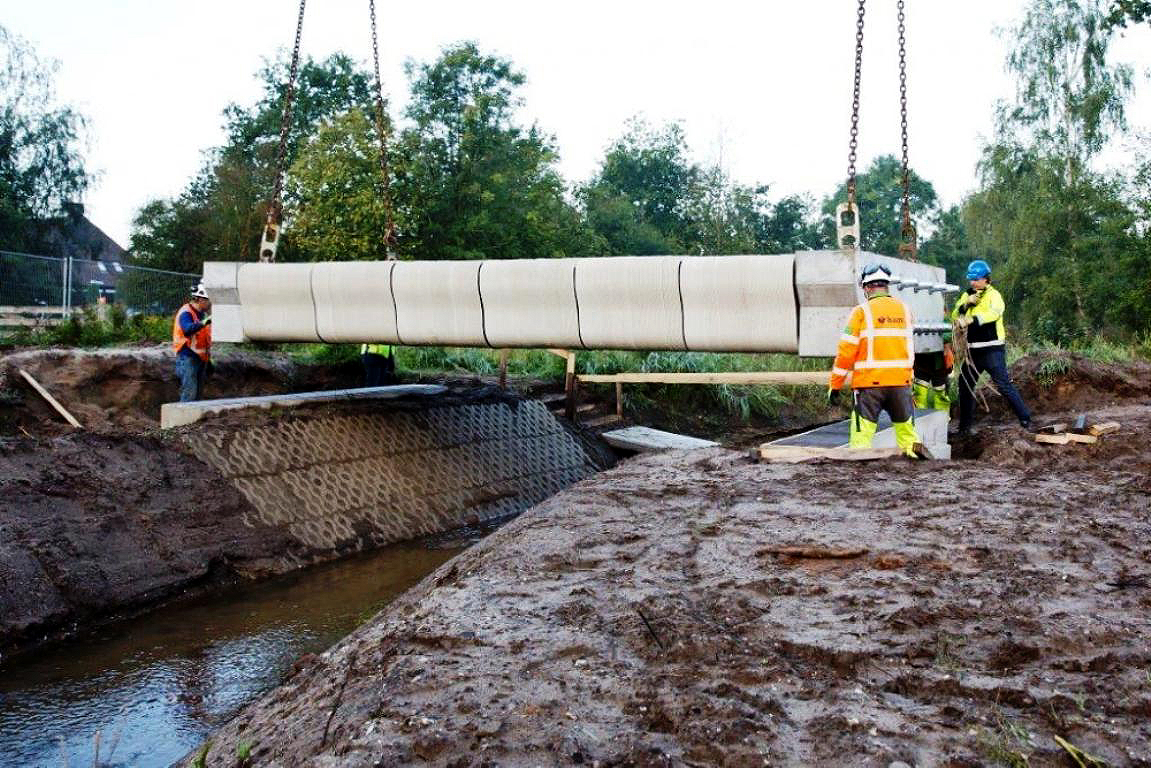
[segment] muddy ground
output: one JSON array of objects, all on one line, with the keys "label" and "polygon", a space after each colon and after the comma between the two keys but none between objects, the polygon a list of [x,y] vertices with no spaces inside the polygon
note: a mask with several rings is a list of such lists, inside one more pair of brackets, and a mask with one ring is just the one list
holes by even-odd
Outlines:
[{"label": "muddy ground", "polygon": [[1043,418],[1066,418],[1090,403],[1092,420],[1119,420],[1124,427],[1093,446],[1040,446],[1014,426],[984,427],[979,459],[949,462],[757,464],[741,452],[719,449],[633,458],[539,505],[437,571],[412,592],[248,708],[210,740],[207,765],[231,766],[239,744],[254,745],[255,766],[364,766],[422,764],[446,766],[629,765],[1075,766],[1068,749],[1078,749],[1113,766],[1151,766],[1151,407],[1136,386],[1135,396],[1114,395],[1111,406],[1076,388],[1071,412],[1043,406]]}]

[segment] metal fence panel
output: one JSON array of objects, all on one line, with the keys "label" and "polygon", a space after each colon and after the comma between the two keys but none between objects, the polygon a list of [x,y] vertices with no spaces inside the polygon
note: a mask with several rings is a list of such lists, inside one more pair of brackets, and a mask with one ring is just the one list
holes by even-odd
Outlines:
[{"label": "metal fence panel", "polygon": [[59,258],[0,251],[0,315],[37,318],[47,316],[64,317],[74,310],[101,304],[118,304],[130,314],[164,315],[174,312],[183,302],[191,287],[200,281],[200,275],[160,270],[112,262],[67,258]]}]

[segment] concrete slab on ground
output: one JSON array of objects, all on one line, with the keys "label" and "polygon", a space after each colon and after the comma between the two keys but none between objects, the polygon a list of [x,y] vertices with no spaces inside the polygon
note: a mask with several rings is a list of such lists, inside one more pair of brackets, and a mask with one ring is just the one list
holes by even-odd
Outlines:
[{"label": "concrete slab on ground", "polygon": [[[790,446],[835,449],[848,446],[850,430],[850,418],[771,442],[770,446]],[[922,442],[936,459],[949,459],[951,454],[947,438],[949,414],[943,411],[923,409],[915,411],[915,425]],[[880,416],[877,432],[873,442],[873,449],[895,448],[896,440],[889,416],[885,412]]]},{"label": "concrete slab on ground", "polygon": [[413,396],[437,396],[447,391],[446,387],[439,385],[395,385],[387,386],[300,393],[288,393],[277,395],[195,401],[186,403],[169,403],[161,405],[161,429],[168,429],[192,424],[207,416],[244,408],[284,408],[321,403],[372,400],[385,400]]},{"label": "concrete slab on ground", "polygon": [[602,433],[600,437],[615,448],[640,452],[648,452],[674,450],[692,450],[716,446],[718,443],[689,436],[672,433],[641,426],[635,426]]}]

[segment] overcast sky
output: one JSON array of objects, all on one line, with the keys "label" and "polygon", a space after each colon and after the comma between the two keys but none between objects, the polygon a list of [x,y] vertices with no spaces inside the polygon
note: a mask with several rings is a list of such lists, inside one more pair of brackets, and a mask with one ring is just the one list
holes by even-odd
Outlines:
[{"label": "overcast sky", "polygon": [[[522,117],[557,137],[562,173],[571,181],[586,180],[631,115],[654,121],[681,120],[697,161],[720,162],[737,181],[770,183],[773,197],[800,192],[823,197],[845,176],[854,47],[855,2],[851,0],[677,2],[668,0],[589,0],[566,2],[432,0],[399,3],[377,0],[385,86],[396,118],[407,100],[404,60],[432,61],[444,46],[466,39],[509,59],[528,77]],[[41,56],[58,60],[57,95],[91,118],[88,164],[101,175],[85,201],[91,219],[126,247],[133,215],[147,200],[177,194],[201,165],[203,151],[223,142],[221,111],[230,101],[250,106],[262,92],[255,75],[264,60],[292,43],[297,0],[1,0],[0,24],[31,42]],[[995,99],[1010,97],[1014,86],[1004,70],[1005,40],[994,29],[1015,24],[1025,4],[1023,0],[907,0],[910,146],[912,167],[933,183],[945,204],[956,203],[974,187],[980,139],[990,133]],[[867,9],[859,164],[900,149],[895,1],[872,0]],[[370,64],[368,10],[366,0],[311,0],[305,17],[303,52],[317,59],[339,50]],[[1113,49],[1118,58],[1135,65],[1139,90],[1128,114],[1135,129],[1151,129],[1151,27],[1127,33]],[[1124,162],[1119,148],[1108,156],[1110,163]]]}]

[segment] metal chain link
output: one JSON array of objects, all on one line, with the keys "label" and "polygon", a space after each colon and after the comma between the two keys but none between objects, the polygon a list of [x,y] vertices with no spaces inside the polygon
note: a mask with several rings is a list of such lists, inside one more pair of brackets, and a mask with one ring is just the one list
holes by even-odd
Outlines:
[{"label": "metal chain link", "polygon": [[852,112],[849,147],[847,192],[849,204],[854,205],[856,197],[856,157],[858,142],[858,129],[860,105],[861,73],[864,33],[865,0],[858,0],[858,14],[857,21]]},{"label": "metal chain link", "polygon": [[902,143],[902,191],[903,195],[901,210],[901,243],[899,247],[899,255],[917,262],[917,235],[910,216],[909,189],[910,185],[909,176],[908,128],[907,111],[907,83],[904,0],[897,0],[898,18],[899,70]]},{"label": "metal chain link", "polygon": [[[281,123],[275,170],[275,178],[272,195],[268,205],[266,226],[278,226],[282,218],[282,194],[288,136],[293,110],[306,0],[300,0],[294,43]],[[271,259],[261,254],[261,261]]]},{"label": "metal chain link", "polygon": [[375,123],[379,147],[379,156],[382,179],[381,194],[385,208],[386,226],[384,237],[385,247],[388,251],[388,257],[391,258],[391,250],[395,244],[395,227],[390,189],[384,100],[380,72],[379,53],[377,31],[375,0],[369,0],[370,21],[375,80]]}]

